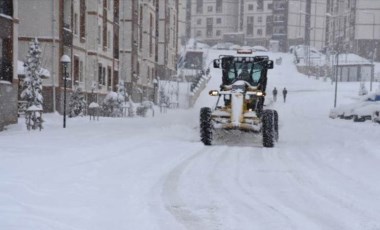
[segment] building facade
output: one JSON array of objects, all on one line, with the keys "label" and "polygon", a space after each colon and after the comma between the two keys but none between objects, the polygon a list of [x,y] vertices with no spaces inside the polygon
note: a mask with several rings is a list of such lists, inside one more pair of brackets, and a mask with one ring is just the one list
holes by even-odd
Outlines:
[{"label": "building facade", "polygon": [[17,41],[18,33],[18,7],[17,9],[18,1],[16,0],[4,0],[0,2],[0,132],[7,125],[17,123],[18,117],[17,118],[18,90],[17,65],[17,59],[18,45]]},{"label": "building facade", "polygon": [[239,9],[240,3],[236,0],[231,1],[219,0],[191,0],[190,10],[191,12],[191,36],[196,39],[205,43],[214,44],[222,40],[223,40],[223,35],[228,34],[240,32],[238,26],[237,28],[239,17]]},{"label": "building facade", "polygon": [[242,6],[240,12],[240,31],[244,31],[245,37],[245,45],[249,45],[251,46],[258,45],[266,47],[270,46],[269,45],[269,41],[272,37],[274,30],[274,19],[278,19],[273,16],[273,1],[263,1],[251,0],[247,0],[242,3]]},{"label": "building facade", "polygon": [[352,3],[353,5],[350,11],[354,12],[354,16],[352,16],[350,21],[351,25],[354,25],[354,30],[349,31],[351,32],[350,37],[352,42],[350,44],[353,49],[361,56],[365,57],[371,60],[380,61],[380,50],[379,46],[380,42],[380,1],[362,0],[357,0]]},{"label": "building facade", "polygon": [[176,74],[177,59],[178,49],[178,39],[179,41],[178,33],[179,23],[178,25],[179,16],[178,18],[179,7],[178,0],[166,0],[164,1],[157,1],[157,26],[156,30],[157,40],[157,53],[156,58],[157,66],[157,70],[156,75],[161,79],[168,79],[172,76]]},{"label": "building facade", "polygon": [[64,71],[60,58],[64,53],[72,59],[68,70],[69,79],[67,81],[67,100],[75,87],[80,87],[85,93],[88,103],[95,101],[100,103],[108,92],[117,90],[117,85],[121,80],[125,85],[128,93],[134,101],[151,100],[155,98],[155,81],[157,77],[165,78],[176,73],[176,62],[178,46],[178,0],[157,1],[153,0],[59,0],[43,1],[35,0],[21,0],[18,9],[20,13],[20,35],[18,41],[20,47],[18,55],[21,60],[25,57],[31,40],[36,37],[39,39],[43,53],[42,67],[50,71],[52,77],[44,81],[44,108],[46,112],[63,111]]}]

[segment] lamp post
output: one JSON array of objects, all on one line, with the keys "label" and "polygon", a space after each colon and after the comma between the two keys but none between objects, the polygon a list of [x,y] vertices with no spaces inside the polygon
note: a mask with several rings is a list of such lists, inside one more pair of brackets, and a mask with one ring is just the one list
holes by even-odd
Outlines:
[{"label": "lamp post", "polygon": [[339,71],[338,67],[339,63],[339,40],[337,43],[335,32],[336,34],[335,27],[336,22],[335,19],[340,17],[338,16],[340,15],[331,15],[330,13],[326,13],[326,16],[333,19],[333,32],[332,30],[333,36],[333,46],[335,46],[335,56],[336,60],[335,65],[335,73],[334,71],[335,79],[335,83],[334,102],[334,108],[336,107],[337,103],[337,98],[338,80],[338,75]]},{"label": "lamp post", "polygon": [[64,68],[64,79],[63,77],[64,83],[64,95],[63,112],[63,128],[66,128],[66,93],[67,75],[67,68],[69,63],[71,63],[71,60],[69,56],[67,55],[63,55],[60,60]]},{"label": "lamp post", "polygon": [[153,100],[156,105],[157,103],[157,91],[159,82],[157,78],[159,77],[157,77],[153,79],[154,94]]},{"label": "lamp post", "polygon": [[371,69],[370,84],[370,90],[372,93],[372,87],[374,75],[374,62],[375,54],[377,51],[377,47],[374,46],[375,42],[375,35],[374,37],[375,29],[375,15],[373,13],[369,13],[371,16],[372,14],[372,50],[373,48],[372,53],[371,63],[372,65]]}]

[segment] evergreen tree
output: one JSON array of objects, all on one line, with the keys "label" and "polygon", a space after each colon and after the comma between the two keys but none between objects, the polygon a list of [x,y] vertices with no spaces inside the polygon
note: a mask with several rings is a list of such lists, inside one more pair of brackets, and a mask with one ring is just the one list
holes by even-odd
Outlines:
[{"label": "evergreen tree", "polygon": [[70,98],[69,109],[69,117],[71,117],[82,116],[84,111],[86,107],[86,101],[84,97],[82,89],[80,87],[76,87],[73,92]]},{"label": "evergreen tree", "polygon": [[[34,40],[30,42],[30,46],[29,49],[24,66],[25,68],[25,78],[23,84],[23,89],[21,94],[21,98],[26,101],[26,112],[25,116],[28,130],[33,129],[42,128],[42,110],[43,106],[42,85],[42,81],[40,76],[41,70],[41,51],[39,43],[36,37]],[[34,112],[38,110],[40,112]]]},{"label": "evergreen tree", "polygon": [[125,101],[126,94],[126,90],[123,82],[121,80],[117,86],[117,92],[110,92],[105,98],[103,102],[103,112],[105,116],[120,117],[123,115],[123,105]]}]

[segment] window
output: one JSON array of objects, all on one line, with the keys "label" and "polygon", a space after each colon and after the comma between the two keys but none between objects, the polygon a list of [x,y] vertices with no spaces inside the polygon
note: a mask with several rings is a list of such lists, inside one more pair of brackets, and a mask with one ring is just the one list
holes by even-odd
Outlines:
[{"label": "window", "polygon": [[198,30],[196,34],[197,34],[197,37],[201,37],[202,35],[202,31]]},{"label": "window", "polygon": [[103,48],[106,48],[107,46],[107,31],[108,33],[107,26],[107,15],[105,11],[107,10],[103,9]]},{"label": "window", "polygon": [[102,85],[102,81],[103,83],[102,78],[103,80],[102,76],[103,70],[102,72],[103,67],[102,69],[102,65],[100,62],[98,65],[98,84],[101,85]]},{"label": "window", "polygon": [[248,11],[253,11],[254,9],[254,8],[253,4],[248,4]]},{"label": "window", "polygon": [[202,19],[198,18],[200,19],[197,19],[197,25],[201,25],[202,23]]},{"label": "window", "polygon": [[153,38],[152,34],[153,28],[153,16],[151,12],[150,17],[150,29],[151,33],[149,35],[149,52],[151,58],[153,55]]},{"label": "window", "polygon": [[223,11],[223,0],[217,0],[216,3],[216,12],[219,13]]},{"label": "window", "polygon": [[74,34],[77,35],[78,33],[78,25],[77,27],[78,23],[78,15],[76,12],[74,15]]},{"label": "window", "polygon": [[258,29],[257,31],[257,35],[260,35],[261,37],[262,33],[262,29]]},{"label": "window", "polygon": [[4,14],[9,16],[13,16],[13,9],[12,0],[0,0],[0,14]]},{"label": "window", "polygon": [[80,38],[81,42],[83,42],[85,41],[86,33],[86,11],[85,0],[80,0]]},{"label": "window", "polygon": [[83,61],[80,61],[79,64],[79,82],[84,82],[83,75]]},{"label": "window", "polygon": [[263,0],[258,0],[257,3],[257,10],[261,10],[259,11],[263,10]]},{"label": "window", "polygon": [[102,29],[100,25],[98,27],[98,40],[97,38],[98,42],[98,45],[101,45],[101,35],[102,37],[101,33]]},{"label": "window", "polygon": [[78,56],[74,56],[74,77],[73,75],[74,84],[78,83],[79,81],[79,58]]},{"label": "window", "polygon": [[212,37],[213,35],[213,18],[207,18],[206,32],[206,36],[208,37]]},{"label": "window", "polygon": [[213,18],[207,18],[207,25],[211,25],[212,27],[213,23]]},{"label": "window", "polygon": [[108,66],[107,69],[107,85],[109,88],[110,90],[112,86],[112,70],[110,66]]},{"label": "window", "polygon": [[196,5],[196,11],[198,14],[202,14],[203,12],[203,0],[197,0]]},{"label": "window", "polygon": [[254,17],[253,16],[249,16],[248,18],[247,16],[247,36],[253,36],[254,19]]},{"label": "window", "polygon": [[12,58],[12,40],[7,38],[6,39],[2,38],[0,38],[0,80],[3,80],[12,82],[13,75]]},{"label": "window", "polygon": [[221,31],[219,30],[216,31],[216,36],[221,36]]},{"label": "window", "polygon": [[108,31],[107,36],[107,47],[110,48],[111,48],[111,33],[112,32]]},{"label": "window", "polygon": [[216,24],[221,24],[222,23],[222,19],[221,18],[217,18],[216,20]]},{"label": "window", "polygon": [[272,8],[273,10],[273,4],[271,3],[269,3],[267,7],[267,8],[271,10]]},{"label": "window", "polygon": [[208,12],[212,12],[213,11],[213,7],[212,6],[208,6],[207,9]]},{"label": "window", "polygon": [[259,16],[258,18],[258,22],[261,23],[262,23],[262,16]]},{"label": "window", "polygon": [[212,37],[213,33],[213,31],[211,30],[207,30],[207,34],[206,32],[207,37]]},{"label": "window", "polygon": [[274,32],[273,31],[272,16],[267,16],[266,19],[266,35],[270,35]]}]

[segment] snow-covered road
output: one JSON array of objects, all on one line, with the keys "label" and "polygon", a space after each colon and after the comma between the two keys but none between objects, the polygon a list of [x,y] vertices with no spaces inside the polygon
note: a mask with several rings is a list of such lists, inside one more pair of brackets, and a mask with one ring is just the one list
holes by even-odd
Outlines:
[{"label": "snow-covered road", "polygon": [[[259,141],[252,136],[236,137],[226,145],[221,142],[212,146],[203,146],[199,140],[198,119],[200,106],[212,106],[214,98],[207,97],[207,92],[203,93],[192,110],[169,110],[167,114],[159,114],[153,118],[102,118],[98,121],[90,121],[86,118],[68,119],[67,129],[62,129],[62,117],[47,113],[44,131],[26,132],[23,121],[0,134],[0,229],[9,230],[105,230],[112,229],[135,230],[235,230],[261,229],[272,230],[282,229],[365,230],[380,230],[380,150],[379,146],[380,126],[371,122],[361,123],[328,119],[328,113],[333,104],[333,86],[328,82],[308,78],[296,72],[290,56],[283,54],[270,54],[275,58],[283,55],[283,64],[271,70],[268,89],[288,87],[288,101],[284,104],[281,99],[272,104],[280,113],[280,140],[276,148],[262,148]],[[359,85],[343,84],[339,86],[338,103],[344,103],[356,95]],[[210,80],[207,89],[218,88],[221,79],[215,77]],[[268,96],[267,103],[272,99]]]}]

